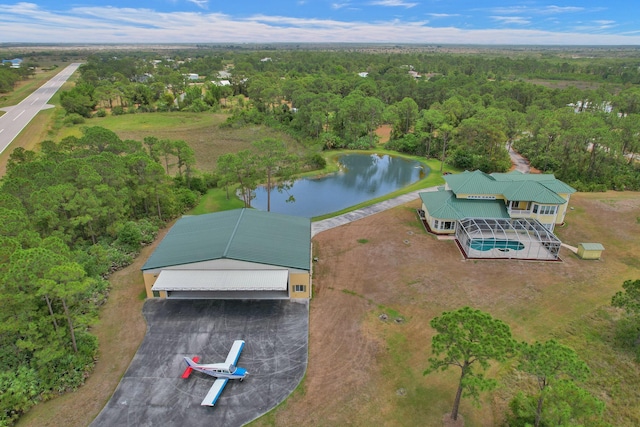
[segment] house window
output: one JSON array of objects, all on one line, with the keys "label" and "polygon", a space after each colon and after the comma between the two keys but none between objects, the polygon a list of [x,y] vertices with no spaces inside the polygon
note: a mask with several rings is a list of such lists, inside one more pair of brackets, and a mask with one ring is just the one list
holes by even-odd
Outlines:
[{"label": "house window", "polygon": [[539,206],[538,213],[541,215],[554,215],[557,211],[557,206],[553,205],[554,206]]},{"label": "house window", "polygon": [[306,285],[294,285],[294,292],[306,292]]},{"label": "house window", "polygon": [[153,297],[158,298],[160,297],[160,295],[159,291],[152,291],[152,293]]},{"label": "house window", "polygon": [[455,229],[455,222],[449,221],[438,220],[434,220],[434,223],[433,230],[450,230]]}]

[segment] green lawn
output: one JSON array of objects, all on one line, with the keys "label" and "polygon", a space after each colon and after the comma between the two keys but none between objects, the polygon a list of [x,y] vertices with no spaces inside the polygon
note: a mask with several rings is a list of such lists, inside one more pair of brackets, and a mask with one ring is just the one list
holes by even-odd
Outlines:
[{"label": "green lawn", "polygon": [[196,158],[196,169],[205,172],[211,172],[215,169],[217,158],[226,153],[238,151],[251,148],[253,142],[269,137],[283,140],[298,150],[305,150],[302,146],[298,145],[291,137],[284,133],[261,125],[253,125],[236,129],[219,127],[229,117],[224,113],[191,113],[177,112],[163,113],[157,112],[128,114],[117,116],[95,117],[86,120],[83,124],[61,128],[54,139],[58,141],[67,136],[81,136],[83,126],[100,126],[113,131],[123,140],[129,140],[143,141],[145,137],[152,136],[159,139],[184,140],[194,150]]}]

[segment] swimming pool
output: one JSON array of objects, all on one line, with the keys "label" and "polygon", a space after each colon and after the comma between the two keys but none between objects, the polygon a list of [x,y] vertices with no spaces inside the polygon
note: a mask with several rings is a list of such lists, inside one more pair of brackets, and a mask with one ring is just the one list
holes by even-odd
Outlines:
[{"label": "swimming pool", "polygon": [[524,244],[518,241],[514,240],[497,239],[491,238],[484,239],[475,239],[471,240],[470,244],[470,248],[475,250],[484,251],[488,251],[492,249],[498,249],[504,251],[509,249],[512,250],[521,250],[525,248]]}]

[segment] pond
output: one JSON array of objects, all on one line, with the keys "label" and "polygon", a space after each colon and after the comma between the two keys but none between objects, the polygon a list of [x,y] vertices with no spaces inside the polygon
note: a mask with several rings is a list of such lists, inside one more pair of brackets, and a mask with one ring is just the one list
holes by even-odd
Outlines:
[{"label": "pond", "polygon": [[[332,174],[296,180],[288,191],[279,192],[275,189],[271,191],[271,211],[296,216],[313,217],[336,212],[354,205],[385,195],[409,185],[425,177],[429,172],[429,168],[416,161],[388,155],[366,154],[347,154],[339,157],[340,171]],[[256,191],[256,197],[252,201],[252,208],[267,211],[267,193],[265,187],[259,187]],[[294,200],[288,202],[291,196]]]}]

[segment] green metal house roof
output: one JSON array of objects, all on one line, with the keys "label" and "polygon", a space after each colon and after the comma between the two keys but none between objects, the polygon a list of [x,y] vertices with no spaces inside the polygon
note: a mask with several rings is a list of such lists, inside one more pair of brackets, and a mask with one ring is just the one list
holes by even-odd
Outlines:
[{"label": "green metal house roof", "polygon": [[508,200],[529,201],[546,204],[563,204],[567,201],[536,181],[518,181],[516,182],[511,182],[502,193]]},{"label": "green metal house roof", "polygon": [[456,194],[485,195],[503,195],[507,200],[530,201],[546,204],[563,204],[567,201],[557,194],[562,193],[574,193],[576,190],[556,178],[551,174],[523,174],[516,171],[508,173],[501,173],[487,174],[477,170],[472,172],[466,171],[459,174],[448,175],[444,177],[450,189]]},{"label": "green metal house roof", "polygon": [[157,247],[141,269],[145,270],[219,259],[230,259],[306,270],[310,270],[311,223],[309,219],[250,209],[238,209],[203,215],[186,216],[177,221]]},{"label": "green metal house roof", "polygon": [[446,175],[444,178],[451,190],[456,194],[501,194],[505,186],[501,183],[497,182],[492,176],[481,171],[476,170],[472,172],[467,171],[457,174]]},{"label": "green metal house roof", "polygon": [[420,193],[420,197],[431,217],[450,220],[460,220],[471,217],[476,218],[510,218],[503,200],[458,199],[452,191],[446,190],[447,191],[427,192]]},{"label": "green metal house roof", "polygon": [[518,171],[512,171],[508,173],[494,173],[490,175],[498,181],[531,181],[539,183],[557,194],[564,193],[572,194],[576,192],[575,189],[562,181],[557,179],[554,174],[524,174]]}]

